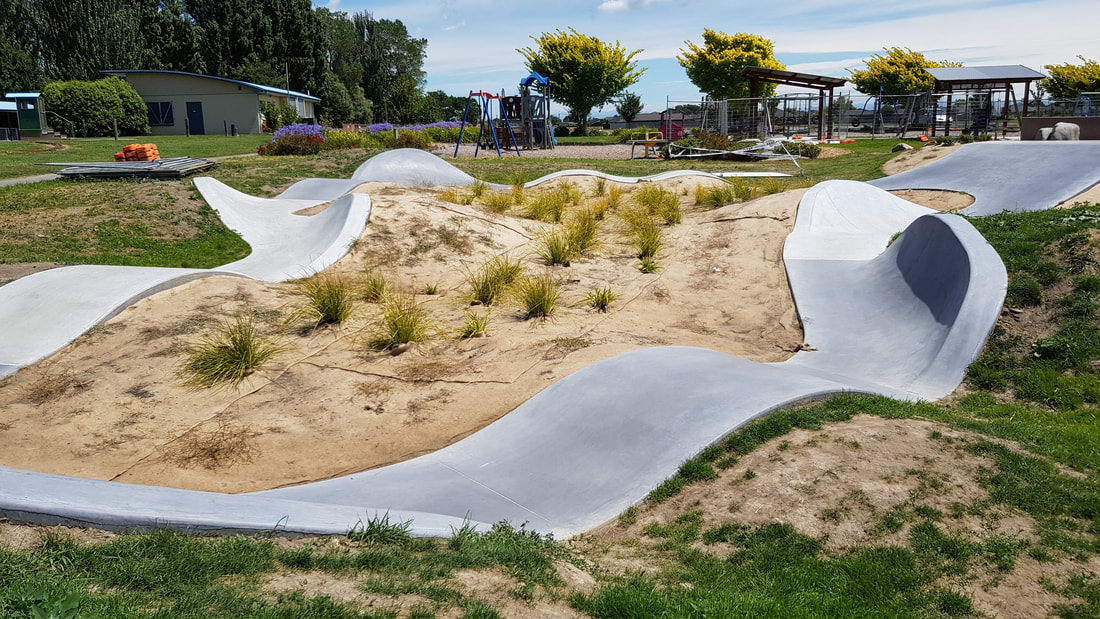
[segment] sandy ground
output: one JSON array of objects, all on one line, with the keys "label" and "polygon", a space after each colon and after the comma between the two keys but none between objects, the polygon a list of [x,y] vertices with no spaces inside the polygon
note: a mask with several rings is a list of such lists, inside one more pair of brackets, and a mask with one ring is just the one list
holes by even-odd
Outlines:
[{"label": "sandy ground", "polygon": [[[144,299],[43,363],[20,371],[0,387],[0,465],[102,479],[236,493],[302,483],[393,463],[441,448],[491,423],[555,381],[598,360],[641,347],[672,344],[701,346],[760,361],[782,361],[802,340],[781,261],[781,251],[801,192],[779,194],[714,210],[693,206],[695,181],[676,180],[663,185],[678,196],[685,211],[684,223],[666,229],[665,248],[657,255],[663,271],[641,274],[630,247],[619,241],[620,220],[610,215],[602,225],[603,245],[588,257],[551,270],[564,285],[564,306],[549,320],[524,320],[518,306],[510,303],[491,309],[490,337],[461,340],[455,335],[469,306],[464,274],[495,254],[525,257],[530,273],[546,269],[532,255],[545,223],[442,201],[436,189],[369,184],[358,189],[372,194],[375,210],[358,246],[332,269],[353,279],[372,267],[415,293],[434,283],[441,294],[416,296],[435,321],[434,338],[397,357],[368,346],[381,307],[363,302],[350,322],[341,327],[312,330],[300,319],[282,339],[289,350],[234,389],[192,391],[181,387],[175,375],[184,348],[217,323],[241,312],[251,312],[272,332],[304,303],[291,284],[270,284],[229,277],[206,278]],[[611,286],[621,296],[607,314],[576,303],[595,287]],[[592,178],[573,182],[588,197],[595,191]]]}]

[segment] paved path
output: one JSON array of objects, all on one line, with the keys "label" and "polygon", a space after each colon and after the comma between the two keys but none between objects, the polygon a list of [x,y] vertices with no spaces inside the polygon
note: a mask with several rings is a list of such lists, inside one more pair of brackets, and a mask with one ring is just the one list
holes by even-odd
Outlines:
[{"label": "paved path", "polygon": [[887,190],[906,189],[939,189],[965,192],[975,197],[975,202],[959,212],[972,216],[996,214],[1005,211],[1032,211],[1049,209],[1096,185],[1100,180],[1100,141],[991,141],[964,145],[943,158],[896,175],[874,180],[870,184]]},{"label": "paved path", "polygon": [[[69,522],[113,528],[175,527],[190,530],[237,531],[276,530],[301,533],[342,534],[360,522],[387,512],[391,518],[411,519],[417,535],[445,535],[468,520],[480,528],[502,519],[561,536],[581,532],[615,516],[673,474],[681,462],[747,422],[778,407],[822,394],[857,391],[910,399],[939,397],[953,389],[981,348],[998,315],[1007,283],[1002,263],[981,236],[960,216],[936,214],[860,182],[832,181],[814,187],[804,196],[784,252],[793,294],[805,327],[806,341],[819,350],[800,352],[782,364],[760,364],[702,348],[652,347],[604,360],[562,379],[482,431],[434,453],[394,465],[326,481],[238,496],[89,480],[0,468],[0,516],[42,522]],[[398,170],[410,183],[432,182],[433,168],[450,165],[434,157],[393,150],[374,165]],[[228,212],[253,213],[249,198],[211,184],[203,189],[222,210],[230,199],[244,204]],[[887,248],[893,234],[905,232]]]}]

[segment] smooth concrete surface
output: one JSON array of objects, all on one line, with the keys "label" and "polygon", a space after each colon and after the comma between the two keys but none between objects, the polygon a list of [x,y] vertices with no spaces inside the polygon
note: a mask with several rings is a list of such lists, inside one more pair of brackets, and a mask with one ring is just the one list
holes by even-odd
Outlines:
[{"label": "smooth concrete surface", "polygon": [[[859,391],[906,398],[935,398],[952,389],[979,350],[1002,305],[1005,277],[999,258],[961,217],[935,214],[860,183],[833,181],[814,188],[805,195],[785,251],[794,299],[806,325],[806,341],[819,350],[800,352],[783,364],[761,364],[704,349],[681,347],[646,348],[601,361],[562,379],[487,428],[435,453],[390,466],[311,484],[242,495],[227,495],[69,478],[0,468],[0,516],[48,522],[70,522],[115,528],[162,526],[208,530],[278,530],[302,533],[342,533],[373,514],[412,519],[416,535],[444,535],[467,519],[479,526],[504,519],[558,536],[579,533],[615,516],[673,474],[681,462],[751,420],[781,406],[828,393]],[[211,184],[205,189],[219,201],[244,199]],[[901,229],[905,233],[887,250],[890,237]]]},{"label": "smooth concrete surface", "polygon": [[871,185],[887,190],[916,189],[948,190],[969,193],[976,201],[959,213],[974,216],[995,214],[1005,211],[1032,211],[1049,209],[1092,187],[1100,181],[1100,141],[1056,142],[1028,141],[991,141],[964,145],[945,157],[911,170],[871,181]]},{"label": "smooth concrete surface", "polygon": [[247,257],[215,269],[189,269],[87,265],[64,267],[36,273],[0,287],[0,377],[55,353],[94,326],[105,321],[142,298],[197,278],[219,275],[241,276],[266,281],[279,281],[308,276],[331,265],[347,252],[349,244],[359,237],[370,215],[370,197],[365,194],[349,194],[337,199],[323,212],[314,216],[294,215],[294,211],[326,202],[322,200],[265,199],[244,194],[208,177],[195,178],[195,185],[226,226],[238,232],[253,249]]},{"label": "smooth concrete surface", "polygon": [[[795,225],[784,249],[784,260],[795,303],[803,325],[805,343],[819,350],[800,352],[784,364],[854,385],[867,380],[861,389],[908,399],[936,399],[951,392],[961,381],[970,362],[978,356],[1000,312],[1007,285],[1006,272],[996,252],[970,224],[958,216],[937,213],[860,182],[829,181],[811,188],[800,203]],[[902,235],[890,243],[896,232]]]}]

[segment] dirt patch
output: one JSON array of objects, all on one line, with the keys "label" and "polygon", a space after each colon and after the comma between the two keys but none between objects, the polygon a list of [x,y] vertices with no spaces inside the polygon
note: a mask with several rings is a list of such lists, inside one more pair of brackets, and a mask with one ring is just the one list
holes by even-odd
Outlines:
[{"label": "dirt patch", "polygon": [[[964,449],[968,443],[986,438],[953,430],[936,422],[858,416],[846,423],[827,424],[819,431],[797,429],[756,449],[711,481],[694,484],[661,505],[641,504],[633,517],[607,523],[571,544],[588,559],[614,574],[659,571],[663,555],[653,547],[665,540],[646,535],[646,526],[670,524],[686,512],[701,512],[704,530],[731,522],[755,527],[787,522],[800,532],[824,540],[826,551],[837,555],[864,545],[908,545],[911,526],[931,518],[944,533],[981,543],[998,535],[1028,542],[1036,540],[1035,523],[1028,515],[992,502],[977,478],[993,463]],[[1070,601],[1050,590],[1046,583],[1064,585],[1070,575],[1097,571],[1097,565],[1082,565],[1070,557],[1040,562],[1021,555],[1013,571],[1005,573],[981,559],[972,560],[966,577],[943,583],[972,597],[979,612],[1001,617],[1047,616],[1055,605]],[[700,550],[723,557],[737,549],[727,543],[693,544]]]},{"label": "dirt patch", "polygon": [[905,151],[887,161],[881,168],[886,175],[894,175],[926,164],[941,158],[955,151],[961,145],[942,146],[929,143],[924,146]]},{"label": "dirt patch", "polygon": [[[29,470],[212,491],[243,492],[303,483],[391,464],[444,447],[491,423],[557,380],[602,359],[642,347],[669,344],[700,346],[759,361],[782,361],[803,340],[780,257],[801,190],[710,210],[694,206],[694,191],[697,180],[676,179],[662,185],[679,198],[685,223],[665,228],[659,273],[641,274],[632,248],[621,241],[625,224],[612,214],[601,224],[601,247],[567,267],[545,268],[534,255],[549,224],[440,200],[440,189],[368,184],[358,189],[372,195],[372,217],[361,238],[331,272],[359,282],[369,269],[388,277],[391,288],[410,292],[431,317],[431,338],[397,357],[372,347],[383,305],[359,301],[351,319],[339,327],[314,328],[297,313],[304,301],[292,284],[271,284],[227,277],[204,278],[143,299],[44,362],[22,370],[0,385],[0,464]],[[268,333],[287,326],[280,336],[289,349],[233,389],[186,390],[175,379],[183,350],[220,322],[242,311],[257,318]],[[501,253],[523,259],[529,273],[550,272],[562,285],[562,304],[551,319],[526,320],[513,298],[491,307],[469,305],[466,273]],[[467,309],[490,317],[488,338],[458,339]],[[607,285],[621,295],[606,314],[581,302],[593,288]],[[592,202],[597,182],[579,177],[574,186]]]},{"label": "dirt patch", "polygon": [[265,575],[260,582],[261,590],[270,593],[272,599],[277,599],[279,594],[298,592],[308,598],[327,597],[338,603],[350,605],[362,610],[398,612],[400,616],[407,616],[410,611],[417,608],[429,607],[433,604],[430,599],[411,594],[392,596],[365,592],[360,586],[363,579],[350,578],[319,571],[306,572],[281,572]]},{"label": "dirt patch", "polygon": [[817,158],[823,159],[826,158],[831,158],[851,154],[852,151],[840,147],[825,145],[821,145],[821,151]]},{"label": "dirt patch", "polygon": [[969,206],[975,201],[972,195],[962,192],[943,190],[931,190],[905,189],[889,192],[908,201],[943,212],[954,212]]},{"label": "dirt patch", "polygon": [[59,267],[64,265],[62,263],[50,262],[35,262],[31,263],[18,263],[12,264],[4,263],[0,263],[0,286],[15,280],[37,272],[44,271]]}]

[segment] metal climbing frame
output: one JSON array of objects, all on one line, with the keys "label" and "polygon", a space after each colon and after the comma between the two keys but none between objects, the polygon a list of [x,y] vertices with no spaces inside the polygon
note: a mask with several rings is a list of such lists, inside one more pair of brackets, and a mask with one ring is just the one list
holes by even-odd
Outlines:
[{"label": "metal climbing frame", "polygon": [[[484,141],[488,145],[486,134],[490,135],[499,157],[503,157],[498,136],[498,129],[507,128],[507,135],[510,139],[510,143],[515,147],[516,153],[520,156],[519,146],[516,140],[502,102],[502,96],[483,91],[478,92],[470,91],[467,102],[454,155],[457,159],[467,121],[471,101],[477,98],[479,102],[481,111],[479,122],[479,135],[475,148],[475,159]],[[498,118],[494,120],[490,103],[494,99],[498,104]]]}]

